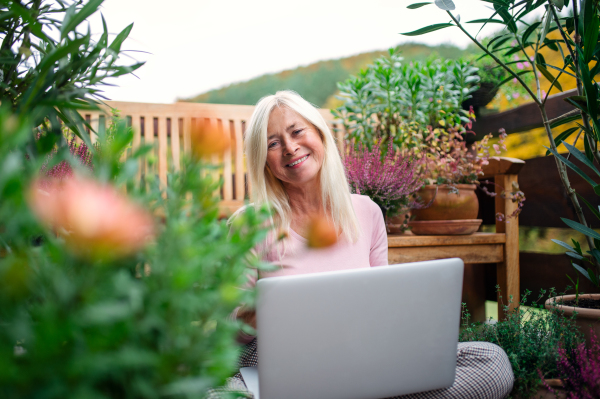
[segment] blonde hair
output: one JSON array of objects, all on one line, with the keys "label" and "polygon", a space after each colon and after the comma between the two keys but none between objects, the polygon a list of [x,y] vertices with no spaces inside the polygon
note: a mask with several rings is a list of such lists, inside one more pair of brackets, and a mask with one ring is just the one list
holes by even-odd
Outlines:
[{"label": "blonde hair", "polygon": [[292,213],[288,196],[281,181],[274,176],[266,165],[267,155],[267,128],[270,114],[275,107],[286,107],[296,112],[314,126],[319,132],[323,142],[325,154],[320,173],[321,192],[323,205],[337,231],[341,230],[343,239],[349,242],[356,242],[359,235],[359,224],[352,203],[349,185],[347,181],[344,167],[333,136],[324,119],[317,109],[298,94],[292,91],[280,91],[275,94],[264,97],[258,102],[251,118],[247,125],[244,140],[244,149],[247,159],[248,173],[252,188],[251,199],[254,207],[259,208],[265,204],[269,205],[273,211],[271,222],[275,232],[289,232]]}]

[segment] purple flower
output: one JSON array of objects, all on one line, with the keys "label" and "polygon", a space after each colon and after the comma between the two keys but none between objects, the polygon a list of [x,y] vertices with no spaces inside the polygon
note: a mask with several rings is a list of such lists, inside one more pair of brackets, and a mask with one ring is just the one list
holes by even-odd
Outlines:
[{"label": "purple flower", "polygon": [[576,349],[569,353],[563,348],[559,348],[559,359],[557,363],[557,369],[566,389],[568,398],[592,399],[600,397],[600,346],[593,330],[591,333],[591,348],[587,349],[584,343],[579,344]]},{"label": "purple flower", "polygon": [[524,64],[525,67],[529,67],[532,65],[527,61],[525,61]]},{"label": "purple flower", "polygon": [[423,184],[417,173],[423,161],[418,159],[412,154],[404,156],[393,148],[392,142],[389,143],[386,155],[382,154],[381,141],[377,140],[370,151],[366,145],[360,143],[357,149],[349,143],[350,151],[344,160],[348,181],[352,192],[368,196],[385,211],[391,210],[397,211],[402,207],[409,207],[411,204],[409,196],[420,188]]},{"label": "purple flower", "polygon": [[516,92],[512,94],[512,97],[515,99],[519,97],[520,96],[519,93]]},{"label": "purple flower", "polygon": [[[73,175],[73,170],[70,164],[66,161],[62,161],[51,168],[47,171],[47,163],[57,154],[57,149],[54,149],[48,156],[47,160],[41,168],[40,172],[50,178],[61,180],[72,177]],[[69,151],[81,164],[91,170],[93,169],[92,154],[85,143],[77,144],[74,137],[68,143]]]},{"label": "purple flower", "polygon": [[520,62],[519,61],[516,65],[518,69],[524,69],[524,67],[523,63]]}]

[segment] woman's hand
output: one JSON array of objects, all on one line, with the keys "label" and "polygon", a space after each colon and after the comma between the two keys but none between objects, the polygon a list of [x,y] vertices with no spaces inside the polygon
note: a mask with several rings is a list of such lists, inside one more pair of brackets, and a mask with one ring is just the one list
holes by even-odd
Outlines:
[{"label": "woman's hand", "polygon": [[255,309],[250,308],[243,306],[238,310],[237,317],[237,319],[249,325],[255,329],[256,329],[256,313]]}]

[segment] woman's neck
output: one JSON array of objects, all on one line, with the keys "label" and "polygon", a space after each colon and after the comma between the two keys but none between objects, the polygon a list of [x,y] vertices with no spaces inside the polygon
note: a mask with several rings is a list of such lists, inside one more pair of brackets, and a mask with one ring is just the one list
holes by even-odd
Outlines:
[{"label": "woman's neck", "polygon": [[304,215],[309,216],[321,215],[324,212],[321,194],[320,186],[311,185],[311,187],[305,186],[301,187],[295,186],[289,186],[285,188],[289,199],[290,207],[292,209],[292,213],[296,216]]}]

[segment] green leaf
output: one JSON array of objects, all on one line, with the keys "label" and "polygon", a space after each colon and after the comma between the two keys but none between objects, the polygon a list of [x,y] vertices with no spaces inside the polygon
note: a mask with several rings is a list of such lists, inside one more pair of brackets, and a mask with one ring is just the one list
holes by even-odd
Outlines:
[{"label": "green leaf", "polygon": [[554,128],[562,125],[568,123],[581,119],[581,114],[576,114],[578,115],[565,116],[567,117],[562,118],[551,123],[549,127]]},{"label": "green leaf", "polygon": [[598,114],[597,112],[598,106],[597,100],[598,92],[598,87],[593,81],[590,75],[588,65],[585,61],[582,53],[579,47],[575,49],[579,54],[579,67],[582,79],[581,80],[584,85],[588,108],[589,112],[587,112],[595,122],[598,118]]},{"label": "green leaf", "polygon": [[406,7],[409,9],[416,9],[424,6],[429,4],[433,4],[430,2],[423,2],[419,3],[415,3],[408,6]]},{"label": "green leaf", "polygon": [[584,257],[574,252],[566,252],[566,256],[567,255],[573,258],[580,260],[584,259]]},{"label": "green leaf", "polygon": [[465,23],[497,23],[504,24],[504,21],[496,19],[477,19],[475,20],[468,21]]},{"label": "green leaf", "polygon": [[79,24],[80,24],[84,21],[90,16],[95,13],[104,0],[91,0],[82,7],[78,13],[69,18],[67,22],[61,26],[61,40],[65,39],[69,33],[75,30]]},{"label": "green leaf", "polygon": [[437,24],[434,24],[411,32],[401,33],[400,32],[401,35],[410,36],[416,36],[424,34],[449,27],[454,26],[456,26],[454,24],[450,23],[441,23]]},{"label": "green leaf", "polygon": [[[551,152],[562,162],[578,174],[588,182],[592,187],[596,187],[596,183],[576,165],[561,155],[553,149],[545,147],[546,148]],[[562,142],[566,145],[568,143]]]},{"label": "green leaf", "polygon": [[593,163],[593,160],[589,160],[581,151],[574,146],[568,143],[564,142],[563,143],[565,146],[573,156],[583,163],[591,169],[598,175],[600,176],[600,173],[596,167]]},{"label": "green leaf", "polygon": [[578,197],[582,200],[595,216],[600,220],[600,212],[593,206],[582,196],[580,194],[576,193]]},{"label": "green leaf", "polygon": [[122,44],[125,39],[127,38],[131,31],[133,27],[133,23],[129,25],[120,32],[110,45],[109,48],[117,53],[119,52]]},{"label": "green leaf", "polygon": [[584,96],[570,96],[563,99],[565,101],[587,114],[588,113],[587,104],[587,98]]},{"label": "green leaf", "polygon": [[578,271],[585,277],[589,280],[592,281],[592,279],[586,270],[582,267],[572,262],[572,264],[577,271]]},{"label": "green leaf", "polygon": [[565,218],[561,218],[562,221],[570,227],[575,230],[580,232],[589,237],[594,238],[600,239],[600,234],[599,234],[593,230],[586,226],[582,224]]},{"label": "green leaf", "polygon": [[[586,136],[586,138],[582,141],[584,141],[584,145],[585,155],[587,159],[591,162],[593,162],[594,158],[593,153],[591,147],[590,149],[589,141]],[[597,188],[600,188],[599,186],[595,186],[593,190],[597,193],[596,194],[600,195],[600,192],[597,191]]]},{"label": "green leaf", "polygon": [[562,87],[558,81],[545,67],[540,64],[537,64],[538,69],[551,83],[554,82],[554,86],[556,86],[561,92],[563,91]]},{"label": "green leaf", "polygon": [[560,245],[566,249],[573,252],[576,252],[574,248],[570,245],[560,240],[556,239],[551,239],[551,241],[559,245]]},{"label": "green leaf", "polygon": [[435,5],[439,8],[446,11],[451,11],[455,9],[455,6],[452,0],[435,0]]},{"label": "green leaf", "polygon": [[564,0],[550,0],[553,5],[560,11],[564,6]]},{"label": "green leaf", "polygon": [[540,21],[532,23],[528,28],[527,28],[523,34],[522,38],[522,42],[527,42],[527,40],[529,37],[541,23]]},{"label": "green leaf", "polygon": [[[574,132],[580,129],[579,127],[573,127],[564,131],[554,138],[555,145],[558,147],[561,143],[562,141],[567,139]],[[548,150],[544,156],[548,156],[551,152]]]},{"label": "green leaf", "polygon": [[599,20],[597,15],[594,15],[592,19],[592,23],[588,26],[585,27],[584,48],[584,54],[585,62],[588,63],[592,60],[598,40],[598,37],[600,26]]}]

